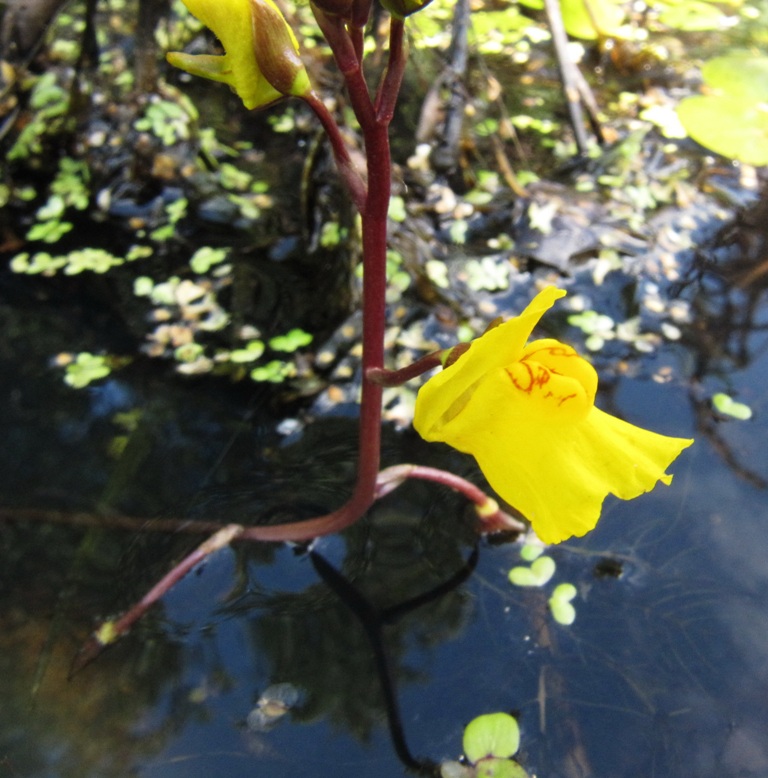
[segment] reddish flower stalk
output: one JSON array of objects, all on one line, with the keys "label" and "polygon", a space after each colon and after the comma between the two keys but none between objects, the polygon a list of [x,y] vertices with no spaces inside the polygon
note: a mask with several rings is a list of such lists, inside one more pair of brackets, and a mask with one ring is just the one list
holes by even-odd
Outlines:
[{"label": "reddish flower stalk", "polygon": [[107,647],[123,637],[138,620],[145,614],[148,609],[164,595],[195,566],[212,553],[227,546],[242,533],[242,527],[232,524],[224,527],[206,540],[168,573],[137,603],[128,611],[119,618],[103,622],[79,651],[72,664],[70,671],[70,676],[77,672],[91,662]]},{"label": "reddish flower stalk", "polygon": [[404,19],[392,17],[390,21],[390,41],[387,66],[375,100],[375,108],[377,120],[388,125],[393,116],[406,64],[406,58],[403,41],[404,37]]},{"label": "reddish flower stalk", "polygon": [[[341,530],[358,520],[368,509],[376,498],[379,469],[382,415],[382,385],[369,377],[383,371],[386,316],[386,269],[387,223],[391,186],[391,158],[389,142],[389,125],[392,113],[377,116],[360,68],[355,55],[350,34],[341,17],[333,17],[313,8],[345,77],[352,104],[363,134],[367,164],[367,190],[361,207],[363,263],[363,322],[362,391],[359,420],[358,466],[356,483],[350,500],[340,508],[324,516],[283,525],[250,527],[243,530],[240,539],[270,541],[302,541]],[[379,92],[379,103],[395,106],[402,76],[384,76]],[[310,100],[309,105],[319,111],[318,117],[329,130],[333,149],[343,141],[332,117]],[[360,199],[356,194],[357,179],[353,178],[350,192],[357,205]],[[403,36],[394,35],[391,43],[402,50]],[[403,62],[402,51],[390,54],[390,61]],[[350,178],[342,172],[342,179],[350,187]]]},{"label": "reddish flower stalk", "polygon": [[408,479],[426,480],[440,484],[460,493],[475,505],[476,512],[483,524],[483,531],[488,532],[509,531],[524,532],[528,527],[501,509],[497,502],[471,482],[451,472],[435,468],[409,464],[402,464],[387,468],[379,473],[377,484],[376,499],[384,497]]},{"label": "reddish flower stalk", "polygon": [[381,368],[372,368],[367,371],[367,376],[369,380],[384,387],[393,387],[402,385],[408,381],[428,371],[440,366],[442,362],[442,351],[435,351],[424,356],[400,369],[392,370]]},{"label": "reddish flower stalk", "polygon": [[341,133],[337,124],[321,99],[313,91],[303,98],[312,109],[323,127],[329,140],[339,174],[346,187],[355,206],[361,213],[364,211],[367,193],[367,187],[353,161],[350,155],[348,147]]}]

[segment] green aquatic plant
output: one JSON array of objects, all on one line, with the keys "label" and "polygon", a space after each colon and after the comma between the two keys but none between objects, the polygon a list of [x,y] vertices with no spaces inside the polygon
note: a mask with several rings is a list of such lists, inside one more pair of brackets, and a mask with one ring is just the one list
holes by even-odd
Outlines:
[{"label": "green aquatic plant", "polygon": [[162,243],[171,239],[176,235],[176,226],[187,214],[189,203],[186,197],[181,196],[165,204],[164,209],[164,214],[166,218],[166,222],[151,231],[149,237],[154,241],[158,243]]},{"label": "green aquatic plant", "polygon": [[54,244],[74,228],[73,223],[65,219],[66,211],[70,208],[82,211],[88,207],[90,201],[89,170],[86,163],[67,157],[60,159],[57,173],[50,187],[50,193],[45,203],[36,210],[35,217],[36,221],[27,232],[26,237],[28,241],[37,241]]},{"label": "green aquatic plant", "polygon": [[190,268],[196,273],[200,275],[204,275],[210,271],[213,267],[219,265],[225,261],[229,254],[228,249],[216,249],[209,246],[203,246],[195,251],[189,262]]},{"label": "green aquatic plant", "polygon": [[262,366],[256,367],[251,370],[250,375],[251,379],[257,382],[280,383],[296,375],[296,368],[293,363],[280,360],[272,360]]},{"label": "green aquatic plant", "polygon": [[23,252],[13,257],[10,263],[10,267],[13,272],[34,275],[53,276],[61,269],[65,275],[77,275],[84,272],[103,274],[113,268],[146,256],[145,252],[135,247],[123,257],[117,256],[102,248],[87,247],[80,249],[76,249],[61,255],[53,255],[47,252],[37,252],[33,254]]},{"label": "green aquatic plant", "polygon": [[724,156],[757,166],[768,164],[768,57],[746,51],[710,60],[702,67],[702,76],[707,90],[706,94],[689,97],[682,100],[677,110],[679,118],[689,135],[700,144]]},{"label": "green aquatic plant", "polygon": [[550,581],[556,571],[556,563],[550,556],[540,556],[531,562],[530,566],[517,566],[511,569],[508,576],[511,583],[518,586],[529,587],[541,587]]},{"label": "green aquatic plant", "polygon": [[[514,585],[522,587],[540,588],[545,586],[554,576],[557,568],[554,559],[544,554],[545,547],[541,544],[528,542],[520,550],[521,559],[530,563],[529,565],[518,565],[509,570],[508,579]],[[548,602],[549,609],[555,621],[561,625],[568,626],[575,622],[576,612],[572,602],[577,595],[577,588],[572,583],[561,583],[553,590]]]},{"label": "green aquatic plant", "polygon": [[572,625],[576,617],[576,612],[572,602],[578,593],[576,587],[570,583],[560,583],[553,591],[548,601],[549,608],[555,621],[560,624],[566,626]]},{"label": "green aquatic plant", "polygon": [[752,409],[746,404],[735,400],[726,393],[715,393],[712,398],[712,404],[714,409],[721,414],[739,420],[749,420],[752,416]]},{"label": "green aquatic plant", "polygon": [[181,141],[188,140],[191,135],[191,125],[197,121],[199,117],[194,105],[188,100],[167,100],[155,99],[148,104],[143,115],[134,122],[134,126],[138,131],[150,133],[159,139],[164,146],[171,146]]},{"label": "green aquatic plant", "polygon": [[229,352],[229,361],[238,364],[253,362],[259,359],[265,353],[265,344],[260,339],[252,339],[242,348],[233,350]]},{"label": "green aquatic plant", "polygon": [[273,337],[268,342],[270,348],[276,351],[291,353],[302,347],[309,345],[313,339],[312,335],[299,328],[294,328],[283,335]]},{"label": "green aquatic plant", "polygon": [[578,328],[588,336],[584,345],[591,351],[598,351],[605,345],[606,340],[612,340],[615,336],[614,330],[615,322],[611,317],[589,309],[580,313],[569,315],[568,323]]},{"label": "green aquatic plant", "polygon": [[522,766],[511,758],[518,752],[520,745],[520,734],[519,727],[515,718],[506,713],[491,713],[476,717],[465,727],[462,743],[465,758],[469,764],[450,761],[441,764],[441,778],[528,778],[528,774]]},{"label": "green aquatic plant", "polygon": [[85,388],[93,382],[102,379],[110,374],[111,368],[107,357],[86,352],[82,352],[72,356],[66,361],[64,381],[73,388],[78,389]]},{"label": "green aquatic plant", "polygon": [[42,153],[44,140],[60,132],[68,123],[69,99],[69,91],[57,81],[57,72],[50,70],[31,80],[31,91],[29,101],[30,108],[34,111],[31,121],[24,126],[15,142],[8,152],[7,157],[10,161],[25,159]]}]

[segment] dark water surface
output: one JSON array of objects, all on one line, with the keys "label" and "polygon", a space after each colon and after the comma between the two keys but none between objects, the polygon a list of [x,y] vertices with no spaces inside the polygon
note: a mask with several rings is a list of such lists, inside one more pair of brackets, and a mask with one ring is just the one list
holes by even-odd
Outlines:
[{"label": "dark water surface", "polygon": [[[505,575],[519,560],[519,545],[476,545],[465,504],[427,485],[408,487],[381,502],[362,523],[315,546],[316,559],[285,546],[249,546],[221,552],[175,588],[128,637],[70,680],[66,676],[76,651],[98,620],[125,610],[198,541],[185,535],[109,529],[111,516],[220,518],[239,521],[309,516],[342,502],[353,469],[354,423],[343,419],[320,420],[294,442],[279,436],[266,392],[210,380],[185,382],[136,367],[84,391],[69,390],[46,359],[100,325],[48,301],[25,299],[16,281],[3,287],[0,386],[2,546],[0,581],[0,776],[286,777],[403,776],[405,759],[437,761],[460,755],[462,727],[477,714],[500,710],[518,713],[522,729],[521,763],[538,776],[756,778],[768,775],[768,612],[764,598],[768,536],[766,441],[768,312],[757,259],[749,276],[729,277],[726,265],[704,271],[681,291],[696,313],[680,338],[635,364],[634,375],[610,381],[602,404],[636,423],[697,441],[674,466],[675,482],[631,503],[609,502],[598,529],[586,538],[550,549],[558,573],[544,589],[515,589]],[[473,476],[466,458],[420,443],[412,433],[387,432],[386,459],[447,465]],[[577,619],[569,628],[554,623],[545,603],[555,583],[575,583]],[[720,390],[750,405],[755,415],[745,422],[715,416],[709,398]],[[262,694],[286,694],[288,710],[263,727],[247,723]],[[381,646],[388,657],[404,742],[392,743],[388,723],[399,718],[382,686]],[[103,526],[86,528],[42,520],[52,515],[29,510],[102,516]],[[125,435],[127,413],[134,421],[121,457],[110,457],[116,435]],[[320,576],[328,562],[348,583]]]}]

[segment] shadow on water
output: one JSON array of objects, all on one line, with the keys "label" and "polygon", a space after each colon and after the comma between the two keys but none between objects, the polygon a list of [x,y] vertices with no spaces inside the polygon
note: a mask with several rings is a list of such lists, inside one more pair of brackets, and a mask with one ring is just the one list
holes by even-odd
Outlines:
[{"label": "shadow on water", "polygon": [[[42,308],[25,318],[5,300],[1,415],[5,439],[0,470],[3,512],[0,776],[328,776],[394,776],[411,769],[430,775],[433,763],[460,754],[462,726],[479,713],[505,709],[519,715],[523,733],[520,762],[540,777],[765,776],[768,754],[763,723],[768,718],[764,549],[768,540],[765,493],[766,385],[765,221],[757,220],[715,240],[677,291],[697,313],[679,341],[666,343],[634,372],[615,380],[603,402],[632,421],[699,440],[677,465],[674,483],[632,503],[609,502],[599,528],[586,538],[551,549],[558,573],[545,589],[514,589],[505,573],[520,560],[517,544],[477,545],[464,503],[423,484],[406,487],[380,503],[363,522],[306,550],[281,546],[248,546],[220,552],[173,590],[130,636],[69,681],[66,676],[74,654],[97,620],[124,609],[197,541],[184,535],[110,529],[110,516],[162,517],[273,520],[309,515],[342,502],[353,472],[354,423],[343,419],[319,420],[294,441],[280,438],[264,395],[207,380],[193,386],[136,369],[87,391],[71,392],[43,362],[83,326],[67,311]],[[387,461],[415,460],[467,470],[466,459],[419,442],[412,433],[388,433],[385,448]],[[101,516],[102,527],[82,527],[14,520],[14,510],[28,507]],[[552,586],[568,580],[578,588],[574,625],[556,625],[546,605]],[[714,413],[710,397],[721,390],[749,405],[755,414],[746,422]],[[266,709],[262,695],[275,688],[294,691],[266,726],[250,712]],[[120,457],[109,457],[128,413],[136,416]],[[666,367],[685,381],[661,384]]]}]

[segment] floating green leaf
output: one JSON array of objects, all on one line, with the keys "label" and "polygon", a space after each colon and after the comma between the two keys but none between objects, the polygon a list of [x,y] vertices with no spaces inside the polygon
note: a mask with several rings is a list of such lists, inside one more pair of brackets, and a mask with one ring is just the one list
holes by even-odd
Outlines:
[{"label": "floating green leaf", "polygon": [[170,146],[179,141],[190,139],[190,125],[198,118],[197,113],[191,103],[187,102],[183,105],[169,100],[161,100],[155,97],[155,102],[151,102],[146,108],[144,116],[134,121],[134,127],[141,132],[150,132],[162,141],[165,146]]},{"label": "floating green leaf", "polygon": [[66,275],[76,275],[84,271],[103,273],[107,272],[110,268],[124,264],[124,259],[116,256],[103,249],[89,247],[85,247],[60,256],[53,256],[46,252],[38,252],[31,256],[27,253],[19,254],[13,258],[10,265],[13,272],[31,274],[55,275],[56,271],[63,268]]},{"label": "floating green leaf", "polygon": [[728,395],[724,393],[716,393],[712,398],[713,407],[721,414],[740,420],[749,420],[752,416],[752,409],[747,405],[734,400]]},{"label": "floating green leaf", "polygon": [[728,26],[729,17],[723,13],[717,5],[699,0],[674,0],[673,2],[659,4],[660,12],[659,19],[664,25],[680,30],[691,31],[721,30]]},{"label": "floating green leaf", "polygon": [[577,589],[573,584],[567,583],[562,583],[555,588],[552,595],[548,600],[549,607],[554,619],[560,624],[567,626],[571,625],[575,621],[576,615],[575,609],[571,601],[577,596]]},{"label": "floating green leaf", "polygon": [[540,556],[531,563],[530,567],[521,566],[517,566],[511,569],[508,576],[511,583],[518,586],[535,587],[540,587],[545,585],[552,577],[556,570],[556,563],[551,557],[545,556]]},{"label": "floating green leaf", "polygon": [[250,376],[252,380],[259,382],[282,383],[286,378],[294,376],[297,370],[293,364],[277,360],[273,360],[263,366],[255,368],[251,371]]},{"label": "floating green leaf", "polygon": [[88,352],[82,352],[76,355],[75,359],[66,366],[66,373],[64,379],[65,383],[72,387],[77,389],[86,387],[93,382],[109,375],[111,369],[104,356],[94,355]]},{"label": "floating green leaf", "polygon": [[320,245],[324,248],[333,248],[339,245],[346,236],[347,232],[338,222],[330,221],[322,225],[320,236]]},{"label": "floating green leaf", "polygon": [[310,344],[313,338],[312,335],[298,328],[294,328],[284,335],[274,337],[269,340],[269,344],[270,348],[276,351],[293,352],[300,348]]},{"label": "floating green leaf", "polygon": [[248,342],[244,348],[231,351],[229,355],[230,361],[236,363],[245,363],[257,360],[265,352],[265,347],[262,341],[256,339]]},{"label": "floating green leaf", "polygon": [[580,329],[588,336],[585,342],[586,347],[592,351],[598,351],[605,345],[605,341],[614,339],[614,322],[611,317],[592,310],[588,310],[580,313],[573,314],[568,317],[568,323]]},{"label": "floating green leaf", "polygon": [[528,774],[521,765],[513,760],[508,759],[490,758],[480,762],[475,771],[475,778],[529,778]]},{"label": "floating green leaf", "polygon": [[28,232],[26,236],[29,241],[41,241],[49,243],[56,243],[67,233],[73,229],[73,224],[69,222],[62,222],[55,218],[44,222],[40,222],[33,225]]},{"label": "floating green leaf", "polygon": [[586,40],[594,40],[600,37],[626,37],[626,33],[621,26],[625,16],[623,11],[619,5],[608,0],[562,0],[561,7],[564,25],[569,35]]},{"label": "floating green leaf", "polygon": [[466,275],[466,284],[472,291],[479,291],[483,290],[492,291],[508,289],[509,283],[510,265],[505,261],[498,261],[491,257],[485,257],[479,260],[472,259],[467,261],[464,266],[464,271]]},{"label": "floating green leaf", "polygon": [[446,289],[450,287],[450,280],[448,274],[448,267],[444,261],[437,259],[428,259],[425,264],[425,270],[429,278],[434,284],[440,288]]},{"label": "floating green leaf", "polygon": [[463,737],[463,751],[469,761],[475,763],[488,757],[493,757],[505,759],[512,756],[517,752],[520,742],[519,728],[516,720],[507,713],[493,713],[479,716],[471,721],[465,729]]},{"label": "floating green leaf", "polygon": [[536,559],[541,556],[544,551],[544,546],[528,543],[527,543],[520,549],[520,555],[523,560],[530,562],[532,562]]},{"label": "floating green leaf", "polygon": [[200,344],[194,342],[190,342],[177,347],[174,351],[174,357],[178,362],[187,363],[192,363],[199,359],[204,354],[204,347]]},{"label": "floating green leaf", "polygon": [[687,98],[678,105],[678,117],[691,137],[702,145],[720,154],[749,164],[761,166],[768,164],[768,57],[752,55],[746,52],[741,54],[715,58],[702,67],[702,76],[711,93]]},{"label": "floating green leaf", "polygon": [[208,272],[212,266],[223,262],[226,258],[228,253],[228,249],[215,249],[211,247],[205,246],[198,249],[191,258],[189,262],[191,269],[197,274],[202,275]]}]

